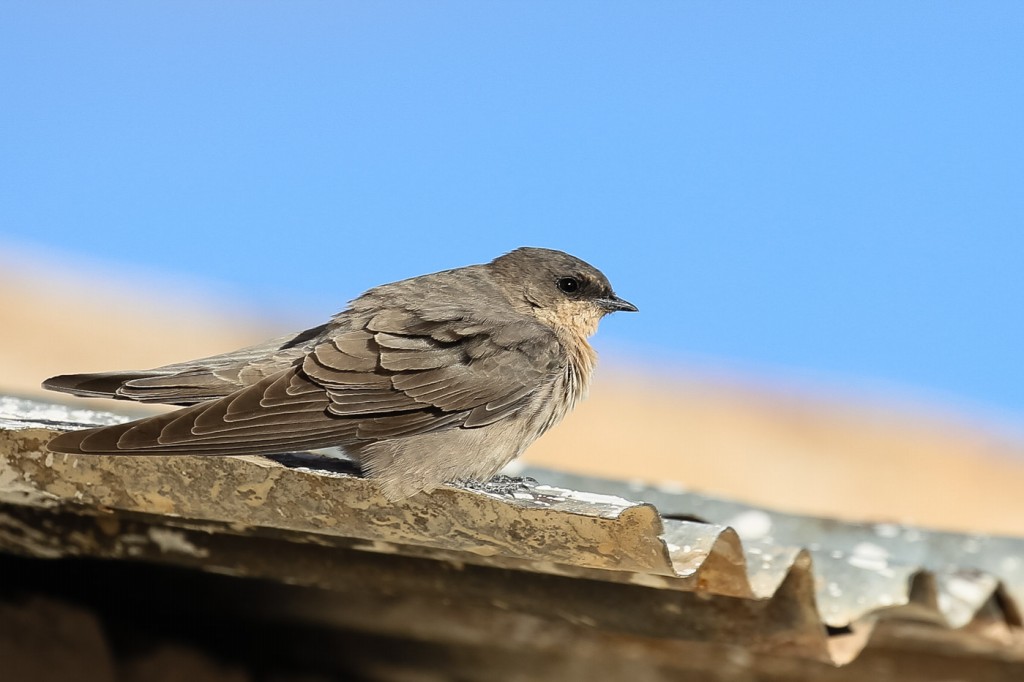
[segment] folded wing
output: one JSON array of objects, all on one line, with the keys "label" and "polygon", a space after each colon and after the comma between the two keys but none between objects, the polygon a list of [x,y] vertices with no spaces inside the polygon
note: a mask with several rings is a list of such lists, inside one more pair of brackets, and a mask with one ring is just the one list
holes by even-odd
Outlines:
[{"label": "folded wing", "polygon": [[[271,373],[266,370],[274,365],[243,355],[251,349],[206,360],[210,365],[205,375],[195,370],[195,362],[159,369],[167,374],[124,376],[114,395],[137,400],[176,397],[198,403],[181,410],[125,424],[64,434],[51,441],[49,448],[58,452],[118,454],[263,454],[404,437],[445,429],[482,427],[512,416],[529,404],[530,397],[561,371],[558,341],[548,328],[524,319],[503,321],[467,319],[455,309],[411,310],[393,307],[360,317],[359,324],[340,325],[283,350],[290,364]],[[95,389],[111,387],[117,375],[110,375],[110,382]]]}]

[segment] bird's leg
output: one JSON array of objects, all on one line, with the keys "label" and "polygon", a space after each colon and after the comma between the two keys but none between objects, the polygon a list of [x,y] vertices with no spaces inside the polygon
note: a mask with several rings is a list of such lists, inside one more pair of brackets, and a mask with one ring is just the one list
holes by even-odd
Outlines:
[{"label": "bird's leg", "polygon": [[538,484],[537,480],[530,477],[517,477],[499,474],[486,481],[470,480],[460,480],[455,483],[465,488],[492,494],[510,496],[518,492],[526,492]]}]

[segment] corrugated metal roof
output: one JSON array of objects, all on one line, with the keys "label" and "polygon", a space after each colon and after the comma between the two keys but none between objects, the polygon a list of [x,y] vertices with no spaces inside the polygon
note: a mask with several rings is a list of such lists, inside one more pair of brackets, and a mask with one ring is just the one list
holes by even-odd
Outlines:
[{"label": "corrugated metal roof", "polygon": [[[373,555],[382,567],[392,557],[434,560],[449,566],[472,566],[513,571],[539,590],[552,584],[534,575],[603,584],[602,599],[580,598],[565,584],[536,602],[508,590],[504,583],[491,584],[498,609],[551,609],[551,618],[610,632],[662,639],[735,645],[749,650],[843,664],[856,658],[881,623],[911,627],[914,646],[1024,663],[1020,606],[1024,601],[1024,539],[938,532],[896,524],[862,524],[784,514],[675,489],[536,470],[523,472],[538,481],[509,494],[450,487],[397,504],[389,503],[346,462],[305,454],[277,457],[78,457],[47,454],[42,445],[54,431],[81,425],[116,422],[122,417],[7,397],[0,404],[0,551],[46,557],[77,555],[136,558],[342,590],[345,567],[336,574],[279,557],[227,554],[214,540],[217,536],[262,538]],[[96,521],[88,531],[46,532],[68,516]],[[415,576],[392,580],[395,590],[429,590]],[[109,533],[112,518],[123,524]]]}]

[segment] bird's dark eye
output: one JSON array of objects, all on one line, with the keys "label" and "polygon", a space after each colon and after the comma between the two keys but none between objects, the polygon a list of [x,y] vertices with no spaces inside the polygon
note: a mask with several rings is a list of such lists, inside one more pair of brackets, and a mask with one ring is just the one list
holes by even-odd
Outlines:
[{"label": "bird's dark eye", "polygon": [[557,280],[557,286],[563,293],[570,294],[576,293],[580,288],[580,281],[573,277],[564,277]]}]

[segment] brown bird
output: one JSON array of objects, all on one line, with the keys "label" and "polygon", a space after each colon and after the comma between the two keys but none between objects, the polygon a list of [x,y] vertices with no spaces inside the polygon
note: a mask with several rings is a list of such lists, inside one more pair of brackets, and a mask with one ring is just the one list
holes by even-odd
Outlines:
[{"label": "brown bird", "polygon": [[597,356],[587,340],[606,313],[638,309],[615,295],[607,278],[591,265],[560,251],[521,247],[488,263],[439,272],[379,286],[366,292],[324,325],[237,351],[150,370],[56,376],[43,382],[43,387],[76,395],[187,405],[184,409],[123,424],[64,433],[49,442],[50,451],[73,454],[192,455],[273,454],[334,446],[359,459],[363,472],[378,481],[388,499],[399,500],[453,481],[486,481],[565,416],[586,393]]}]

